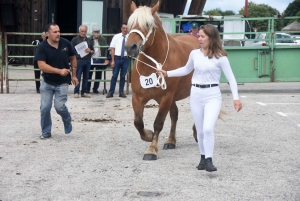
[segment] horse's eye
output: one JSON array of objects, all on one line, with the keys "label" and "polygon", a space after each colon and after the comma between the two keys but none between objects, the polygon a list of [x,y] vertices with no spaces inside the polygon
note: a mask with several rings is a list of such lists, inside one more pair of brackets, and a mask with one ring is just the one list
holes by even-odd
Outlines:
[{"label": "horse's eye", "polygon": [[146,23],[146,26],[149,27],[149,25],[150,24]]}]

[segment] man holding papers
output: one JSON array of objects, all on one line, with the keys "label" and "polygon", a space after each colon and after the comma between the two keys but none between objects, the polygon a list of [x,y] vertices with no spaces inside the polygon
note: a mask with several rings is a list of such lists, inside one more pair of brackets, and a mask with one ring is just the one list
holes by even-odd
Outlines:
[{"label": "man holding papers", "polygon": [[75,87],[74,92],[74,98],[79,98],[80,86],[81,76],[83,76],[82,82],[81,93],[81,97],[90,98],[88,87],[88,83],[89,73],[91,65],[91,58],[94,53],[93,42],[93,41],[86,37],[88,29],[86,25],[81,25],[79,28],[79,35],[75,37],[71,40],[71,43],[76,51],[77,67],[77,69],[76,76],[79,82],[79,84]]}]

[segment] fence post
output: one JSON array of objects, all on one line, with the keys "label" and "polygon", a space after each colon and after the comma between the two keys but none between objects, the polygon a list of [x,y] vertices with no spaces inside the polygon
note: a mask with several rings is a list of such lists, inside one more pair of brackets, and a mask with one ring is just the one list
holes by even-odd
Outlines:
[{"label": "fence post", "polygon": [[2,32],[0,32],[0,70],[1,76],[0,74],[1,86],[1,93],[3,93],[3,76],[4,78],[3,73],[3,64],[2,60],[3,62],[3,58],[2,54],[3,56],[2,51]]}]

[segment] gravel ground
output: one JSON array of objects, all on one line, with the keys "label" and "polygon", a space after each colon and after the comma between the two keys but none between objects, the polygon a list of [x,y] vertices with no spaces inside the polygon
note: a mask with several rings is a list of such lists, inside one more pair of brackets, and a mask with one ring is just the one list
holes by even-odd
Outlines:
[{"label": "gravel ground", "polygon": [[[114,98],[107,99],[101,94],[91,94],[92,98],[73,99],[73,86],[70,86],[67,105],[71,112],[74,130],[67,136],[63,131],[63,125],[59,115],[52,109],[53,126],[51,139],[43,140],[38,139],[41,133],[39,112],[40,96],[35,91],[34,82],[10,82],[10,94],[1,94],[0,117],[0,201],[33,200],[224,200],[300,200],[300,155],[300,83],[260,83],[239,85],[239,89],[243,108],[239,114],[234,112],[229,88],[227,84],[221,84],[223,99],[223,109],[227,114],[223,116],[223,121],[219,119],[214,130],[216,138],[214,164],[219,168],[217,172],[210,173],[196,170],[200,158],[197,145],[192,136],[192,119],[189,106],[189,98],[178,102],[179,114],[176,150],[162,150],[163,144],[167,137],[171,121],[167,118],[164,128],[160,135],[158,161],[142,161],[143,154],[150,144],[141,140],[133,124],[133,114],[130,89],[127,99],[119,98],[116,93]],[[152,128],[157,111],[156,102],[149,102],[144,115],[146,128]],[[12,76],[33,78],[33,71],[11,72]],[[99,90],[103,90],[103,82]]]}]

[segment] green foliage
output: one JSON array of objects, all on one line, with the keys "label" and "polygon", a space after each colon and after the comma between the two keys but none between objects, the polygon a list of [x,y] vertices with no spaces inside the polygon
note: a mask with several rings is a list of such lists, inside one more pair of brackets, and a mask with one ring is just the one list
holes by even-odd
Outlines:
[{"label": "green foliage", "polygon": [[284,12],[284,15],[287,16],[296,16],[297,14],[300,10],[300,0],[295,0],[291,3],[290,3]]},{"label": "green foliage", "polygon": [[203,12],[205,16],[206,15],[220,16],[222,16],[222,14],[216,9],[212,9],[214,10],[205,11]]},{"label": "green foliage", "polygon": [[[295,0],[291,3],[290,3],[284,12],[284,15],[287,16],[300,16],[300,0]],[[293,19],[291,20],[285,20],[284,23],[285,26],[295,21],[296,21],[300,22],[299,18],[298,20]]]},{"label": "green foliage", "polygon": [[[280,12],[276,9],[269,6],[265,4],[256,4],[252,2],[249,2],[248,7],[248,16],[249,18],[264,17],[274,17],[276,14],[276,17],[279,13]],[[251,27],[254,28],[258,28],[258,32],[264,31],[268,31],[268,28],[271,29],[271,27],[268,27],[268,21],[266,20],[264,21],[249,21]],[[274,30],[277,31],[284,27],[283,22],[283,20],[276,20]],[[244,8],[242,8],[239,12],[239,14],[243,14],[244,12]]]},{"label": "green foliage", "polygon": [[235,15],[234,11],[230,10],[227,10],[223,12],[220,8],[218,8],[211,10],[207,11],[203,11],[203,14],[206,15],[222,16],[231,15]]},{"label": "green foliage", "polygon": [[234,15],[236,14],[231,10],[227,10],[223,12],[223,16]]}]

